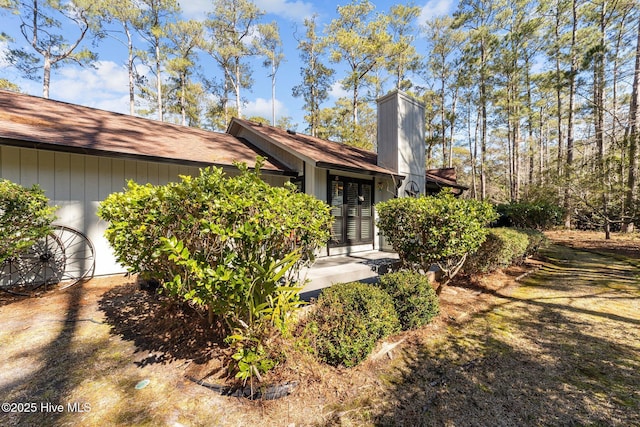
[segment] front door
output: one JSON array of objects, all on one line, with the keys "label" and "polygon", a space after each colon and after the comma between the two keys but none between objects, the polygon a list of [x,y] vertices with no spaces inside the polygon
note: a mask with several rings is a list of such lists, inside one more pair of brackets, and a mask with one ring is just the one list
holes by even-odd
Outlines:
[{"label": "front door", "polygon": [[334,221],[330,243],[331,247],[358,245],[373,243],[373,181],[360,180],[336,176],[330,176],[329,195]]}]

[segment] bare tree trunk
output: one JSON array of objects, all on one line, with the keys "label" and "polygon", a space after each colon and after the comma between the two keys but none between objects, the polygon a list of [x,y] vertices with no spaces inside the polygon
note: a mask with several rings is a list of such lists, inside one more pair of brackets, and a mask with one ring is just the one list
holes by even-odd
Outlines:
[{"label": "bare tree trunk", "polygon": [[477,157],[477,147],[478,127],[478,123],[480,121],[476,119],[475,131],[473,137],[471,133],[471,109],[469,104],[468,113],[468,134],[470,157],[471,161],[472,179],[472,191],[471,198],[478,199],[477,188],[477,163],[476,165]]},{"label": "bare tree trunk", "polygon": [[571,66],[569,80],[569,104],[568,108],[566,158],[564,176],[565,180],[564,185],[564,205],[565,213],[564,224],[567,229],[571,228],[572,215],[571,210],[572,207],[570,189],[570,182],[572,178],[574,138],[574,114],[575,90],[575,85],[577,70],[577,61],[575,49],[576,45],[577,21],[577,0],[572,0],[572,27],[570,51],[570,56]]},{"label": "bare tree trunk", "polygon": [[[441,140],[443,159],[442,167],[447,167],[447,163],[450,163],[450,159],[448,159],[447,139],[446,135],[445,116],[446,115],[445,108],[445,80],[444,73],[441,80],[440,97],[440,112],[441,134]],[[444,58],[443,61],[444,64]]]},{"label": "bare tree trunk", "polygon": [[481,200],[485,200],[487,196],[486,161],[487,123],[487,101],[485,72],[486,60],[486,56],[484,44],[484,40],[481,43],[481,60],[480,93],[481,115],[481,150],[480,173]]},{"label": "bare tree trunk", "polygon": [[130,115],[134,115],[135,109],[135,89],[134,66],[134,49],[131,34],[128,26],[124,23],[124,28],[127,39],[128,55],[128,60],[127,64],[129,81],[129,99]]},{"label": "bare tree trunk", "polygon": [[638,24],[638,29],[634,75],[629,113],[629,130],[628,134],[629,148],[629,165],[625,203],[627,210],[625,214],[625,219],[623,231],[628,232],[632,232],[634,228],[634,223],[633,219],[636,211],[635,206],[637,173],[638,163],[637,154],[638,140],[640,139],[639,130],[640,126],[638,112],[638,106],[640,103],[639,79],[640,81],[640,18]]},{"label": "bare tree trunk", "polygon": [[158,119],[159,121],[163,121],[163,113],[162,90],[161,68],[160,53],[160,45],[159,47],[160,40],[156,39],[155,53],[156,57],[156,62],[157,90],[157,97]]},{"label": "bare tree trunk", "polygon": [[449,151],[448,167],[450,168],[453,167],[453,147],[455,128],[455,117],[457,105],[458,97],[458,90],[457,86],[454,92],[450,114],[451,114],[450,131],[449,139],[448,143]]},{"label": "bare tree trunk", "polygon": [[44,55],[43,76],[43,97],[47,99],[49,98],[50,79],[51,69],[51,59],[49,55]]},{"label": "bare tree trunk", "polygon": [[239,118],[242,118],[242,113],[241,96],[240,92],[241,80],[241,74],[240,59],[236,57],[234,60],[235,62],[234,66],[235,78],[235,82],[233,82],[235,93],[235,98],[237,114]]},{"label": "bare tree trunk", "polygon": [[[271,98],[272,116],[272,126],[275,126],[276,122],[275,114],[276,88],[276,72],[275,65],[274,61],[272,61],[271,65],[272,67],[271,82],[272,100]],[[275,51],[274,53],[274,58],[275,56]]]},{"label": "bare tree trunk", "polygon": [[180,76],[181,84],[180,105],[181,109],[182,125],[185,126],[187,125],[186,118],[186,77],[184,74]]},{"label": "bare tree trunk", "polygon": [[596,174],[602,194],[602,207],[604,219],[604,223],[605,239],[610,239],[610,226],[608,214],[608,203],[609,199],[608,184],[607,180],[608,174],[605,169],[604,158],[605,153],[604,138],[604,78],[605,66],[604,62],[605,30],[605,6],[603,3],[600,16],[599,35],[599,43],[602,50],[594,55],[593,75],[594,105],[594,128],[596,144]]}]

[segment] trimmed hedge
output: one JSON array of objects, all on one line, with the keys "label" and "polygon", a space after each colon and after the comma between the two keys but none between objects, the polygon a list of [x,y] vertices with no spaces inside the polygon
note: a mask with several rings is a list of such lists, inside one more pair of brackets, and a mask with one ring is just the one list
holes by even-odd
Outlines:
[{"label": "trimmed hedge", "polygon": [[529,229],[546,230],[560,224],[564,215],[564,210],[558,205],[546,202],[511,202],[506,204],[497,205],[496,210],[500,216],[497,223],[499,226]]},{"label": "trimmed hedge", "polygon": [[403,330],[408,330],[418,328],[429,323],[431,319],[439,313],[439,300],[427,277],[423,274],[407,271],[398,271],[400,272],[389,273],[380,277],[379,286],[391,296]]},{"label": "trimmed hedge", "polygon": [[486,239],[477,251],[469,256],[466,261],[463,270],[466,274],[486,273],[495,271],[502,268],[506,268],[524,257],[529,245],[529,239],[527,234],[517,230],[508,228],[494,228],[489,231]]},{"label": "trimmed hedge", "polygon": [[486,202],[457,198],[449,191],[444,190],[436,196],[412,198],[399,198],[377,203],[376,208],[379,216],[377,224],[381,231],[400,258],[402,266],[413,271],[428,271],[432,264],[437,264],[447,280],[438,288],[438,292],[457,274],[468,254],[476,251],[485,238],[488,223],[498,218],[493,206]]},{"label": "trimmed hedge", "polygon": [[533,229],[518,229],[518,231],[527,235],[529,243],[523,257],[524,258],[535,255],[539,250],[545,247],[549,244],[548,238],[541,232],[537,230]]},{"label": "trimmed hedge", "polygon": [[371,352],[379,339],[386,337],[400,330],[400,323],[391,296],[379,287],[358,282],[338,284],[324,290],[318,299],[314,310],[310,315],[307,327],[313,331],[312,344],[318,356],[327,363],[334,366],[343,365],[347,367],[355,366],[365,359]]}]

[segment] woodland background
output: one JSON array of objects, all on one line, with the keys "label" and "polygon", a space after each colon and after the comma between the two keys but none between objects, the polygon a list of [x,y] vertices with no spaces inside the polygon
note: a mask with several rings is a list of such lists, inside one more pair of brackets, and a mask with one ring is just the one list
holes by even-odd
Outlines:
[{"label": "woodland background", "polygon": [[[427,167],[457,167],[460,181],[470,187],[465,196],[497,202],[546,202],[564,207],[566,226],[632,231],[638,216],[638,81],[640,77],[640,11],[636,0],[460,0],[453,14],[422,21],[419,6],[398,4],[381,13],[368,0],[354,1],[337,6],[336,17],[321,29],[315,16],[304,19],[304,28],[296,32],[298,58],[285,58],[279,23],[266,21],[258,5],[247,0],[213,0],[206,20],[181,20],[179,4],[173,0],[124,0],[28,1],[0,0],[0,14],[20,18],[20,32],[0,34],[0,41],[6,45],[3,62],[43,84],[43,96],[48,98],[52,69],[81,65],[89,68],[97,60],[103,40],[116,37],[125,53],[131,114],[215,130],[224,130],[231,116],[243,116],[244,96],[255,83],[257,58],[272,89],[272,100],[276,99],[277,77],[283,63],[300,68],[299,78],[292,95],[304,100],[304,123],[294,123],[291,117],[276,118],[274,101],[271,117],[245,117],[285,128],[299,128],[306,133],[375,151],[376,127],[375,99],[396,88],[411,94],[426,104]],[[338,81],[345,95],[332,104],[328,102],[330,88]],[[0,78],[0,87],[20,92],[21,88],[9,79]],[[207,57],[216,67],[201,67],[200,58]]]}]

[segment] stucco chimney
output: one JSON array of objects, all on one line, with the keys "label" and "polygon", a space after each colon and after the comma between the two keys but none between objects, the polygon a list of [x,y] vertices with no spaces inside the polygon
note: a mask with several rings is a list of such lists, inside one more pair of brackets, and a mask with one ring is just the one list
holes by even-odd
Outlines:
[{"label": "stucco chimney", "polygon": [[396,90],[377,100],[377,131],[378,165],[391,170],[405,177],[398,191],[398,196],[403,197],[417,194],[424,194],[425,190],[425,122],[424,105],[401,91]]}]

